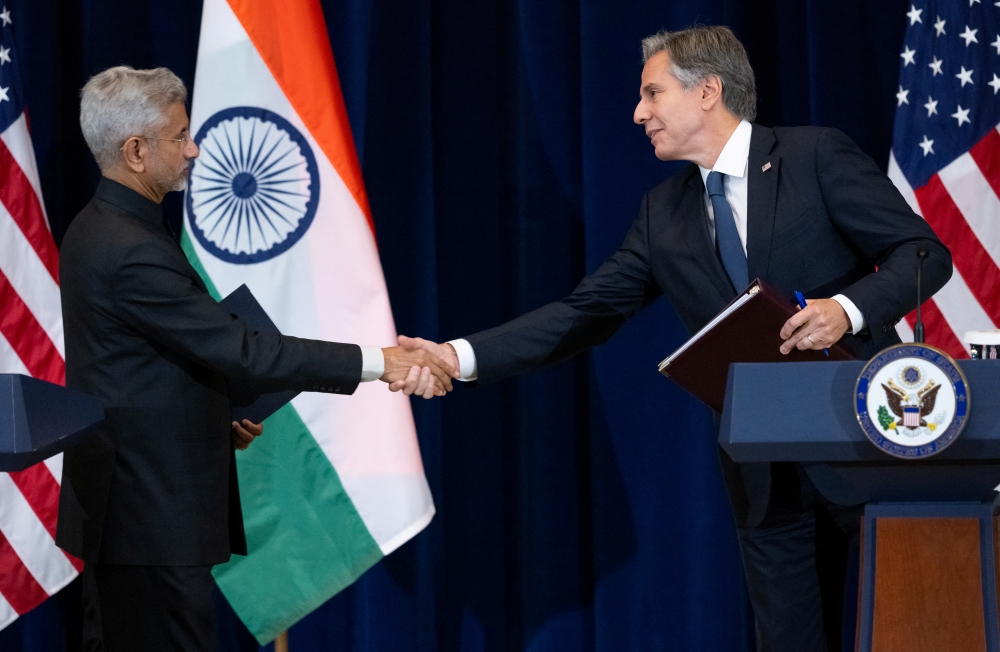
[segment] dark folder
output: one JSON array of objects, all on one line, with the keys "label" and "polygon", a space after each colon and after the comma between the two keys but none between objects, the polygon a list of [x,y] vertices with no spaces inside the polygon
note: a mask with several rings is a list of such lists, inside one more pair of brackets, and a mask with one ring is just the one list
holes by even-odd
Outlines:
[{"label": "dark folder", "polygon": [[787,355],[782,355],[779,350],[782,343],[779,333],[785,322],[798,311],[797,303],[757,279],[714,319],[659,365],[659,370],[697,398],[718,412],[722,413],[730,363],[754,362],[787,362],[851,360],[855,357],[839,342],[829,347],[829,357],[820,350],[793,350]]},{"label": "dark folder", "polygon": [[[247,418],[254,423],[260,423],[294,398],[300,392],[292,390],[270,392],[263,386],[239,380],[228,379],[231,408],[231,418],[238,423]],[[253,330],[264,333],[281,333],[244,283],[219,303],[228,311],[239,317]]]}]

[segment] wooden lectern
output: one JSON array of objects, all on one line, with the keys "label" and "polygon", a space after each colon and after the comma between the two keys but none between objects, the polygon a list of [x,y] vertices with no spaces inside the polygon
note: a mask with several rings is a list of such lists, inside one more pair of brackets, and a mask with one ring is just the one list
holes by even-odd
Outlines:
[{"label": "wooden lectern", "polygon": [[821,492],[827,485],[839,495],[866,502],[862,532],[856,651],[861,652],[999,652],[997,572],[1000,567],[998,508],[994,503],[1000,483],[1000,402],[994,397],[1000,387],[1000,360],[959,361],[969,384],[970,416],[962,434],[951,446],[934,457],[921,461],[900,460],[883,453],[865,438],[852,408],[855,383],[865,363],[861,361],[804,363],[732,364],[720,430],[720,444],[736,462],[793,461],[805,464]]}]

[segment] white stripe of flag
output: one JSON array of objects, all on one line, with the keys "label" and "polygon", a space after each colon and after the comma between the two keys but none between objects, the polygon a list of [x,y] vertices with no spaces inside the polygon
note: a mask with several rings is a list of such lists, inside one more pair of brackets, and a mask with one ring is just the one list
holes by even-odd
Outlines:
[{"label": "white stripe of flag", "polygon": [[50,595],[56,593],[75,577],[76,572],[72,565],[62,552],[55,545],[54,541],[8,474],[0,474],[0,494],[4,497],[0,504],[0,529],[24,565],[42,588]]}]

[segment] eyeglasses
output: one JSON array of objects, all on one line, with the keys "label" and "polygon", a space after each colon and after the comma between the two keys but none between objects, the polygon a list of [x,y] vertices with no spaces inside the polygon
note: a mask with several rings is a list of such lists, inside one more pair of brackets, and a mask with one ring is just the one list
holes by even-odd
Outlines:
[{"label": "eyeglasses", "polygon": [[[185,134],[179,138],[164,138],[160,137],[138,136],[132,136],[136,138],[154,140],[161,140],[181,143],[183,147],[191,140],[189,134]],[[120,151],[124,149],[124,144],[120,149]]]}]

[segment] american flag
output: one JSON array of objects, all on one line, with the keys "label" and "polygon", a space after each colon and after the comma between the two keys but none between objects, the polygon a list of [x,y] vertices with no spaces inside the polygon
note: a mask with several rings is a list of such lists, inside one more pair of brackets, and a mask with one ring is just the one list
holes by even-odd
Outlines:
[{"label": "american flag", "polygon": [[[13,41],[12,26],[14,18],[6,5],[0,12],[0,373],[20,373],[63,385],[65,381],[64,349],[58,274],[58,253],[46,218],[24,102],[18,59]],[[59,455],[19,473],[0,474],[0,630],[68,584],[81,571],[83,563],[54,546],[62,459]]]},{"label": "american flag", "polygon": [[[926,0],[913,3],[906,15],[908,25],[900,62],[900,76],[889,175],[915,211],[923,216],[953,254],[955,272],[950,282],[923,307],[927,341],[956,357],[970,357],[961,340],[966,331],[995,329],[1000,321],[1000,126],[1000,2],[993,0]],[[897,326],[904,340],[913,340],[913,313]]]}]

